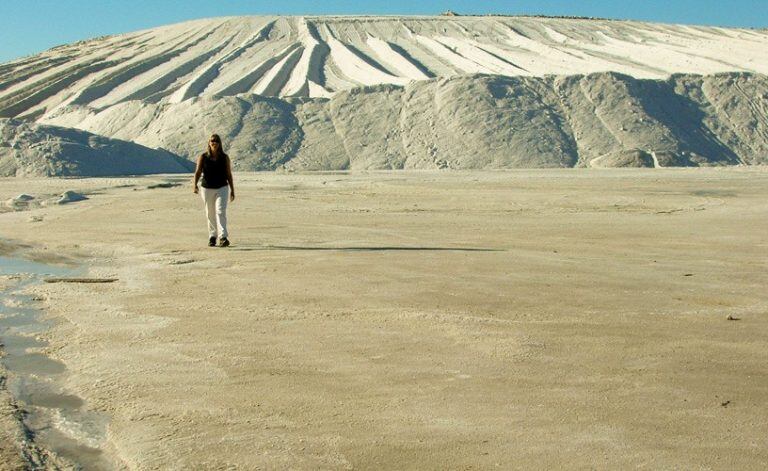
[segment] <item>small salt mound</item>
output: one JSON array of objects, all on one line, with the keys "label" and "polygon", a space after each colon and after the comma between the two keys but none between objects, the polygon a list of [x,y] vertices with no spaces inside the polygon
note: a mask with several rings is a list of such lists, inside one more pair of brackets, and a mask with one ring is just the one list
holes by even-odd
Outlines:
[{"label": "small salt mound", "polygon": [[18,209],[28,207],[33,199],[34,201],[34,196],[22,193],[17,196],[13,198],[8,199],[5,203],[5,205]]},{"label": "small salt mound", "polygon": [[71,190],[68,190],[63,193],[61,197],[57,202],[57,204],[64,204],[72,202],[80,201],[88,199],[87,197],[81,194]]},{"label": "small salt mound", "polygon": [[33,122],[10,119],[0,117],[0,177],[76,176],[94,176],[139,175],[155,173],[186,173],[194,169],[194,164],[164,150],[152,149],[130,142],[107,138],[77,129],[62,127],[42,125]]},{"label": "small salt mound", "polygon": [[620,167],[641,168],[654,168],[654,163],[652,155],[644,151],[637,149],[632,149],[628,150],[623,150],[609,153],[591,160],[589,166],[597,168],[616,168]]}]

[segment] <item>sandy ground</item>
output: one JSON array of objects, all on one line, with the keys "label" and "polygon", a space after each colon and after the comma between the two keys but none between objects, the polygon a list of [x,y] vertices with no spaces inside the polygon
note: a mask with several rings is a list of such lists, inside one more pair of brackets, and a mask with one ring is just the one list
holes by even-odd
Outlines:
[{"label": "sandy ground", "polygon": [[19,254],[50,261],[78,260],[89,265],[88,275],[120,278],[113,284],[49,284],[34,288],[61,323],[49,334],[49,354],[68,366],[67,387],[85,399],[90,408],[112,414],[107,447],[130,469],[471,469],[591,468],[766,469],[768,454],[768,169],[532,170],[494,173],[236,174],[238,198],[230,208],[231,248],[207,248],[201,201],[184,178],[181,187],[147,189],[151,184],[180,177],[62,180],[0,180],[0,202],[23,192],[40,196],[70,189],[92,193],[88,201],[0,214],[4,252],[23,242]]}]

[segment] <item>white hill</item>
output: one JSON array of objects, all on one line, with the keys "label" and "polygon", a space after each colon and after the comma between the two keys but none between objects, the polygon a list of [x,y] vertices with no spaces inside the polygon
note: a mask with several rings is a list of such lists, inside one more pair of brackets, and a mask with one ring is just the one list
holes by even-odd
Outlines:
[{"label": "white hill", "polygon": [[0,66],[0,115],[69,127],[167,149],[193,160],[211,131],[221,134],[239,170],[274,169],[283,166],[307,169],[350,168],[502,168],[525,167],[713,165],[768,163],[768,129],[766,125],[768,56],[767,31],[604,20],[519,17],[458,17],[242,17],[201,20],[66,45]]},{"label": "white hill", "polygon": [[54,176],[94,176],[137,175],[157,173],[176,173],[189,172],[194,165],[166,151],[151,149],[134,143],[112,139],[75,129],[21,122],[11,119],[0,119],[0,177],[16,176],[23,177]]}]

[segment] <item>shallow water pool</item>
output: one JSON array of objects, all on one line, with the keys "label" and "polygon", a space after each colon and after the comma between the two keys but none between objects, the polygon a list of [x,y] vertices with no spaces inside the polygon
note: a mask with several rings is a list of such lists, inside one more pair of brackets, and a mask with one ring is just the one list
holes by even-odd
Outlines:
[{"label": "shallow water pool", "polygon": [[50,265],[19,258],[1,256],[0,261],[0,275],[5,278],[4,288],[0,288],[0,342],[4,355],[0,361],[8,373],[7,387],[25,413],[23,421],[28,433],[37,446],[51,451],[84,469],[111,469],[115,467],[100,450],[106,442],[108,418],[105,414],[89,410],[84,400],[64,389],[63,384],[68,372],[65,364],[46,355],[43,351],[48,344],[44,339],[44,334],[57,323],[45,317],[38,300],[25,293],[27,287],[42,282],[46,277],[73,277],[81,273],[83,269]]}]

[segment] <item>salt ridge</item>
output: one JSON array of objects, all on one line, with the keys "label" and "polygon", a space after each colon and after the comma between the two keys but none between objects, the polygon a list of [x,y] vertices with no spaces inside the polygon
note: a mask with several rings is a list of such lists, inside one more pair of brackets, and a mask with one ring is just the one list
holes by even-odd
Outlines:
[{"label": "salt ridge", "polygon": [[327,97],[354,87],[389,83],[403,85],[415,80],[472,73],[531,76],[584,74],[613,71],[639,78],[663,79],[674,73],[709,74],[734,71],[768,74],[768,34],[764,31],[622,21],[519,17],[229,17],[194,21],[63,46],[0,66],[0,117],[36,117],[54,110],[57,106],[80,105],[103,109],[132,99],[171,104],[198,97],[225,96],[252,93],[269,96]]}]

